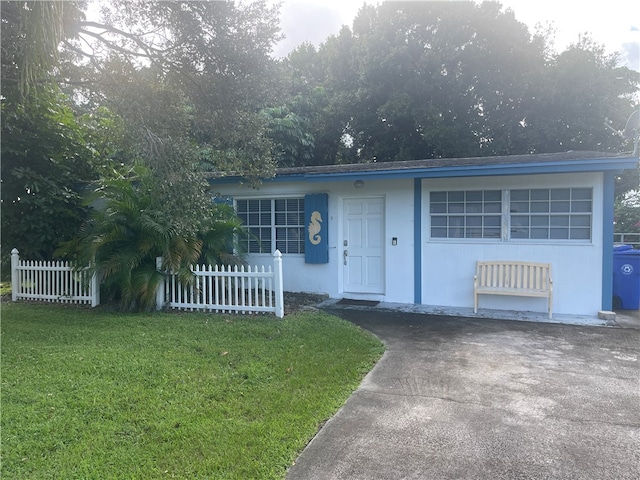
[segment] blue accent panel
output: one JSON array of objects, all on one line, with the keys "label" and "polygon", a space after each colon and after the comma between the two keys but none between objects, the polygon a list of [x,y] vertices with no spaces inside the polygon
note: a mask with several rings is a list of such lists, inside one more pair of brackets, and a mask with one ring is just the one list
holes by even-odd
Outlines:
[{"label": "blue accent panel", "polygon": [[304,217],[305,219],[305,263],[314,264],[319,264],[328,263],[328,195],[324,193],[318,194],[305,195],[304,201],[305,211]]},{"label": "blue accent panel", "polygon": [[614,223],[615,175],[613,172],[605,172],[603,176],[603,235],[602,244],[603,248],[602,255],[602,309],[608,311],[612,310],[613,288],[613,247]]},{"label": "blue accent panel", "polygon": [[421,179],[414,179],[414,304],[422,304],[422,217],[422,183]]}]

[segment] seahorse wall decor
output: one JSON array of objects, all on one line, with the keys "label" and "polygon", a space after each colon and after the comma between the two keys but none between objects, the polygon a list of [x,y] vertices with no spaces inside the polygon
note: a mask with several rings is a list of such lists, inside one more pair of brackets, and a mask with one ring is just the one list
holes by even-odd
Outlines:
[{"label": "seahorse wall decor", "polygon": [[316,245],[320,244],[321,240],[321,236],[319,234],[322,228],[320,224],[323,221],[320,212],[314,210],[311,215],[311,220],[308,226],[308,233],[311,244]]}]

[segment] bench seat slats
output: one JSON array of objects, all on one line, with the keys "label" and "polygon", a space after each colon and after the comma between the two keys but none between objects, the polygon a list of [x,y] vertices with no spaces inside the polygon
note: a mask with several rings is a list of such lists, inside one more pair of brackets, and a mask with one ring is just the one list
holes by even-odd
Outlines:
[{"label": "bench seat slats", "polygon": [[552,288],[551,265],[547,263],[542,263],[511,261],[478,261],[476,267],[476,274],[474,278],[474,313],[477,313],[478,301],[478,294],[507,295],[537,297],[547,297],[549,301],[549,318],[552,318]]}]

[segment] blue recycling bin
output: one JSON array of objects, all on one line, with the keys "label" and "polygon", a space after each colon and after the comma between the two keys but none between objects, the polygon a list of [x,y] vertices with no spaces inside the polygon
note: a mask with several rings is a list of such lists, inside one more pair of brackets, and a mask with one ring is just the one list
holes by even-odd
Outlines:
[{"label": "blue recycling bin", "polygon": [[640,250],[634,250],[632,246],[628,245],[622,245],[614,248],[613,261],[613,293],[614,307],[627,310],[636,310],[640,309]]}]

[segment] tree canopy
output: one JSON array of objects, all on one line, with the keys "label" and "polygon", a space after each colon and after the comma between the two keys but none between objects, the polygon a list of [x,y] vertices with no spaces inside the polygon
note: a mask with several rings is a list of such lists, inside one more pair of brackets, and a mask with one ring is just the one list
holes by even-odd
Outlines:
[{"label": "tree canopy", "polygon": [[315,158],[309,163],[362,162],[554,152],[572,150],[617,151],[624,147],[623,141],[602,126],[606,117],[622,125],[637,101],[638,73],[616,66],[616,55],[606,55],[602,47],[585,38],[560,54],[550,51],[548,38],[541,34],[531,34],[526,26],[516,20],[513,12],[494,2],[385,2],[378,6],[363,6],[350,28],[345,27],[317,49],[309,45],[299,46],[287,59],[292,98],[322,86],[328,97],[318,120],[312,126],[316,141]]}]

